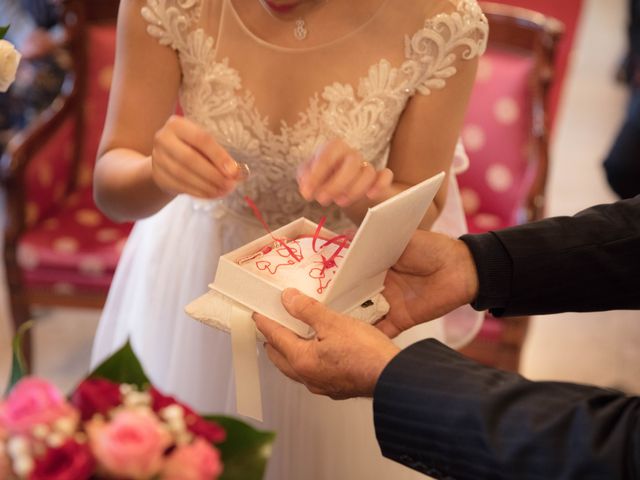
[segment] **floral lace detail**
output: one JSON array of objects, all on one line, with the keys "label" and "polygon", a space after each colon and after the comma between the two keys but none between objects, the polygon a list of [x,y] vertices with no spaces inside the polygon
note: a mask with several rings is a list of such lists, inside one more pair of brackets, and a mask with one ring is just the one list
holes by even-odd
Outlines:
[{"label": "floral lace detail", "polygon": [[307,108],[292,126],[282,122],[279,133],[272,131],[267,120],[257,109],[252,92],[242,91],[242,83],[239,73],[229,65],[229,59],[215,60],[214,39],[199,28],[192,27],[201,0],[147,0],[147,6],[142,8],[142,14],[149,23],[148,33],[179,53],[183,76],[180,98],[185,115],[204,127],[238,160],[250,165],[252,175],[234,193],[219,201],[227,208],[246,216],[252,216],[243,199],[247,194],[259,205],[266,220],[274,227],[287,223],[301,216],[316,220],[327,214],[329,226],[348,222],[338,207],[322,208],[315,203],[309,204],[299,195],[295,179],[297,166],[310,157],[318,146],[332,138],[340,138],[359,151],[367,161],[380,169],[386,165],[390,142],[400,116],[409,98],[417,92],[426,95],[445,86],[446,80],[455,74],[458,59],[472,59],[484,52],[488,35],[488,24],[475,0],[461,0],[453,13],[440,14],[426,21],[421,30],[405,39],[405,61],[397,68],[384,58],[370,67],[366,75],[360,79],[356,88],[349,84],[333,83],[311,98]]},{"label": "floral lace detail", "polygon": [[487,20],[475,0],[463,0],[458,4],[457,11],[450,14],[443,13],[425,21],[425,27],[411,37],[405,37],[405,54],[408,59],[400,69],[409,77],[409,84],[413,84],[420,93],[426,95],[430,94],[433,89],[441,89],[445,87],[447,79],[455,75],[457,71],[455,64],[459,58],[456,51],[462,48],[461,58],[468,60],[483,54],[486,48],[489,29]]},{"label": "floral lace detail", "polygon": [[[143,16],[150,24],[147,29],[150,34],[159,40],[162,45],[168,45],[175,49],[179,49],[175,40],[190,30],[199,21],[201,9],[201,0],[147,0],[148,5],[142,8],[141,12]],[[213,45],[213,38],[211,42]]]}]

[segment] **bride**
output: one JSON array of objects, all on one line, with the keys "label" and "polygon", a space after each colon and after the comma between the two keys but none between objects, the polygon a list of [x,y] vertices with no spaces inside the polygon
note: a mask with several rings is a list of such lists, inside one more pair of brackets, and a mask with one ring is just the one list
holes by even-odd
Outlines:
[{"label": "bride", "polygon": [[[235,413],[230,337],[191,320],[183,312],[185,305],[205,291],[214,277],[219,256],[265,233],[243,200],[249,195],[273,229],[301,216],[316,220],[327,215],[327,226],[337,232],[360,222],[368,207],[441,171],[448,172],[448,188],[441,189],[420,228],[438,227],[453,235],[462,234],[463,217],[454,176],[466,159],[457,142],[480,55],[486,45],[487,22],[474,0],[122,0],[119,14],[116,63],[108,113],[95,172],[95,199],[102,210],[116,220],[137,220],[121,258],[95,340],[92,363],[99,362],[130,338],[154,384],[204,412]],[[414,479],[419,474],[383,458],[375,444],[368,400],[336,402],[312,395],[280,374],[260,351],[265,427],[276,431],[277,439],[266,477],[272,480]],[[250,177],[241,179],[239,162],[249,165]],[[470,333],[459,325],[455,332],[461,336]],[[173,116],[178,103],[185,116]],[[411,333],[407,341],[417,340],[420,333]]]}]

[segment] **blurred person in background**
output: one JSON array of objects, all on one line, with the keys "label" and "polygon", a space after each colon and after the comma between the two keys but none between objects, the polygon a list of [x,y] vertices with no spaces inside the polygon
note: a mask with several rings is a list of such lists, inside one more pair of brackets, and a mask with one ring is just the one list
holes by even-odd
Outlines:
[{"label": "blurred person in background", "polygon": [[26,127],[36,115],[49,106],[60,91],[65,73],[68,67],[68,57],[62,49],[66,38],[64,29],[60,23],[60,6],[58,0],[0,0],[0,25],[11,25],[6,38],[13,43],[23,56],[15,83],[6,93],[0,93],[0,156],[4,151],[7,144],[15,133]]},{"label": "blurred person in background", "polygon": [[609,185],[619,197],[624,199],[631,198],[640,193],[640,0],[629,0],[628,51],[617,75],[618,80],[628,85],[630,89],[630,95],[626,117],[604,162],[604,167]]}]

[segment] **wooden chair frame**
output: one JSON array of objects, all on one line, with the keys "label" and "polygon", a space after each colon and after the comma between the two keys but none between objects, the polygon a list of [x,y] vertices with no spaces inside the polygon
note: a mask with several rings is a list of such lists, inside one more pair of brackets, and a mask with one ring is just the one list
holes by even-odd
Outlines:
[{"label": "wooden chair frame", "polygon": [[[101,308],[106,298],[106,292],[93,294],[62,294],[46,289],[25,288],[22,270],[19,265],[17,255],[19,240],[27,229],[25,185],[27,167],[39,148],[48,142],[65,121],[73,118],[74,124],[73,150],[65,192],[67,194],[75,190],[84,143],[84,126],[85,104],[83,100],[87,92],[88,48],[87,27],[100,23],[115,23],[120,0],[64,0],[63,22],[68,34],[68,48],[72,61],[72,67],[67,74],[60,94],[53,102],[29,127],[12,138],[0,161],[0,180],[5,191],[7,216],[4,238],[4,257],[12,315],[16,330],[31,317],[30,305],[67,306]],[[25,356],[31,364],[31,339],[27,333],[24,350]]]}]

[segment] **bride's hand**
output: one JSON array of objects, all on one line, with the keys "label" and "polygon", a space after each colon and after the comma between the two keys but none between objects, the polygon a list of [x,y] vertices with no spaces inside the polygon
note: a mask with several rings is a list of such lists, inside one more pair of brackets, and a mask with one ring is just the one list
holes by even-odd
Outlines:
[{"label": "bride's hand", "polygon": [[152,154],[152,178],[159,188],[170,195],[185,193],[199,198],[218,198],[229,194],[236,186],[240,172],[237,164],[223,148],[205,130],[186,118],[173,115],[155,135]]},{"label": "bride's hand", "polygon": [[378,171],[363,159],[362,155],[341,140],[332,140],[321,146],[310,160],[302,164],[298,170],[298,182],[301,195],[308,201],[315,200],[324,206],[328,205],[333,202],[342,207],[346,207],[363,198],[375,199],[381,196],[390,185],[393,179],[393,173],[387,168]]}]

